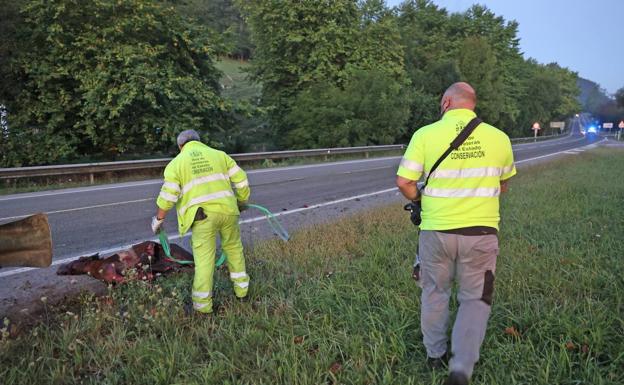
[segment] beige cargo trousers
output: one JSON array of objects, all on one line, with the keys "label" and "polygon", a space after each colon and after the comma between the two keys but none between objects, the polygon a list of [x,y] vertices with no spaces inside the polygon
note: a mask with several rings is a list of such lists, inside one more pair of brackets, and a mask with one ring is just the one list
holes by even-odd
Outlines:
[{"label": "beige cargo trousers", "polygon": [[421,328],[423,335],[423,341],[429,357],[436,358],[443,356],[447,351],[447,332],[449,324],[449,302],[453,280],[457,281],[459,287],[458,294],[459,308],[452,331],[451,344],[452,357],[449,364],[450,371],[460,371],[470,378],[475,364],[479,359],[479,351],[484,338],[491,308],[496,262],[499,249],[497,234],[470,236],[423,230],[419,237],[419,253],[421,261]]}]

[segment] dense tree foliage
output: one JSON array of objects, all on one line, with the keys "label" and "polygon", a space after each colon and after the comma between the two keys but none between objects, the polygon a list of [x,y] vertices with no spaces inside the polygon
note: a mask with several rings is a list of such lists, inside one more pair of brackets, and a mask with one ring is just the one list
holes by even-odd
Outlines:
[{"label": "dense tree foliage", "polygon": [[224,119],[225,104],[218,94],[218,74],[212,62],[216,46],[210,36],[197,25],[186,23],[173,9],[165,8],[147,0],[57,0],[53,1],[31,0],[23,8],[24,23],[19,38],[26,45],[12,61],[16,76],[23,85],[16,99],[6,101],[10,115],[12,152],[3,153],[3,163],[14,165],[52,162],[80,154],[99,153],[113,155],[133,151],[143,153],[170,146],[176,133],[185,128],[194,128],[208,132],[217,130]]},{"label": "dense tree foliage", "polygon": [[289,147],[300,148],[346,146],[357,146],[375,144],[391,144],[405,132],[405,122],[409,109],[404,87],[387,74],[376,70],[359,70],[347,79],[342,87],[329,83],[318,83],[300,93],[295,100],[287,121],[294,129],[287,134],[286,143]]},{"label": "dense tree foliage", "polygon": [[[539,120],[545,123],[550,120],[562,118],[578,111],[576,74],[566,69],[539,65],[534,60],[525,60],[520,52],[516,21],[507,22],[484,7],[476,5],[463,13],[450,14],[429,0],[410,0],[404,2],[394,10],[399,22],[405,54],[405,67],[409,75],[414,93],[409,123],[410,131],[428,123],[437,117],[438,106],[437,102],[446,87],[456,81],[467,81],[475,87],[478,97],[477,113],[486,120],[514,136],[527,135],[532,121]],[[534,117],[537,105],[553,106],[551,95],[561,94],[554,108]],[[536,78],[545,75],[556,80],[540,86],[540,90],[531,88],[537,83]],[[535,97],[539,94],[541,99]]]},{"label": "dense tree foliage", "polygon": [[17,95],[20,85],[18,79],[13,75],[14,71],[12,58],[19,52],[20,43],[17,37],[17,30],[23,21],[19,11],[20,2],[11,0],[0,0],[0,95],[0,104],[14,99]]},{"label": "dense tree foliage", "polygon": [[249,31],[237,6],[235,5],[234,0],[166,0],[165,2],[173,5],[181,14],[194,19],[199,23],[211,29],[220,35],[223,40],[227,54],[235,59],[248,60],[251,56],[254,48],[250,38]]},{"label": "dense tree foliage", "polygon": [[583,110],[593,114],[597,113],[602,105],[609,103],[610,99],[605,90],[601,88],[598,84],[590,80],[582,78],[578,78],[577,83],[581,92],[579,97]]},{"label": "dense tree foliage", "polygon": [[[156,0],[0,0],[0,102],[7,110],[0,138],[0,166],[52,163],[84,157],[142,156],[173,150],[173,136],[183,128],[200,129],[216,145],[229,151],[244,151],[252,148],[291,148],[406,143],[416,129],[439,118],[439,99],[446,88],[455,81],[469,81],[478,92],[478,115],[513,136],[529,136],[531,123],[560,120],[580,111],[578,75],[554,63],[544,65],[523,57],[519,48],[518,25],[477,4],[463,13],[449,13],[429,0],[408,0],[391,9],[381,0]],[[221,97],[220,72],[213,66],[220,54],[251,62],[249,77],[258,84],[245,102]],[[581,87],[583,106],[596,111],[618,107],[596,87]],[[624,89],[617,94],[619,103],[624,103]]]},{"label": "dense tree foliage", "polygon": [[[317,116],[325,105],[339,103],[344,106],[345,97],[376,99],[382,100],[386,97],[382,92],[389,91],[399,98],[404,94],[405,76],[399,30],[393,15],[381,1],[368,1],[361,3],[351,0],[329,0],[309,2],[294,0],[279,2],[267,0],[241,1],[256,47],[252,70],[252,77],[263,85],[263,105],[273,107],[270,122],[278,139],[282,144],[298,147],[321,145],[317,129],[307,132],[316,122],[301,120]],[[355,133],[363,128],[348,127],[354,114],[358,115],[357,100],[348,101],[349,109],[325,118],[321,124],[326,129],[329,122],[336,123],[333,143],[340,143],[344,145],[371,144],[385,135],[372,133],[362,135]],[[398,106],[394,111],[403,114],[393,121],[395,133],[393,138],[404,129],[404,121],[407,117],[407,111]],[[366,90],[366,85],[378,81],[381,77],[389,83],[381,87]],[[372,109],[366,116],[374,115],[379,109]],[[331,98],[322,100],[312,100],[316,97]],[[356,89],[366,94],[355,94]]]},{"label": "dense tree foliage", "polygon": [[[476,110],[480,116],[514,136],[528,135],[533,121],[547,122],[562,119],[578,111],[576,74],[555,64],[546,66],[523,58],[519,48],[516,22],[508,22],[482,6],[474,6],[464,13],[451,14],[427,0],[408,0],[391,11],[380,1],[364,1],[346,0],[327,2],[275,2],[268,0],[244,1],[244,10],[257,48],[253,62],[253,77],[263,85],[263,103],[273,108],[271,124],[285,145],[294,146],[322,145],[322,138],[315,142],[314,123],[301,120],[313,117],[320,119],[315,109],[322,106],[344,105],[345,90],[354,69],[374,69],[394,75],[398,83],[408,87],[410,92],[401,92],[400,100],[410,104],[406,119],[406,129],[396,128],[394,140],[406,141],[414,130],[436,119],[438,115],[438,100],[445,89],[453,82],[462,80],[471,83],[477,91],[479,102]],[[354,144],[362,142],[345,139],[362,136],[345,135],[336,142]],[[345,132],[341,123],[335,123],[335,132]],[[340,115],[347,119],[348,111],[341,111]],[[332,103],[333,98],[341,99],[342,103]],[[339,116],[333,113],[327,122]],[[297,111],[307,107],[311,111]]]},{"label": "dense tree foliage", "polygon": [[602,121],[618,123],[624,119],[624,106],[622,98],[624,95],[624,88],[617,91],[614,99],[608,95],[606,90],[602,89],[597,83],[583,78],[578,78],[577,82],[581,92],[580,99],[583,111],[591,113],[595,117]]}]

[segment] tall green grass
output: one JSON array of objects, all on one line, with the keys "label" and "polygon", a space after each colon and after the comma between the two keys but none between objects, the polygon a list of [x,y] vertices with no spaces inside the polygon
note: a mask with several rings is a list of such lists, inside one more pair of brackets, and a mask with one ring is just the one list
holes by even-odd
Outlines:
[{"label": "tall green grass", "polygon": [[[111,289],[105,298],[86,296],[64,308],[48,309],[41,324],[17,337],[0,340],[0,383],[14,384],[440,384],[447,373],[427,369],[419,328],[419,290],[409,276],[417,242],[415,230],[399,205],[391,205],[296,233],[289,243],[274,241],[260,243],[247,252],[248,271],[252,278],[249,303],[235,302],[226,271],[216,272],[216,313],[211,319],[185,314],[184,303],[190,297],[191,275],[164,278],[156,283],[137,282]],[[520,172],[511,182],[511,191],[503,198],[501,244],[492,317],[473,380],[477,384],[624,384],[624,240],[624,152],[598,150]]]}]

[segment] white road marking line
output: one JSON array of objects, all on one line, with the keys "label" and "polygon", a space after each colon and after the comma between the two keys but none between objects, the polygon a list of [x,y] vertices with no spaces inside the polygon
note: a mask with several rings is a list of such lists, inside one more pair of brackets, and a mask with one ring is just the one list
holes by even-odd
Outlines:
[{"label": "white road marking line", "polygon": [[[570,150],[564,150],[555,153],[549,154],[544,155],[532,158],[522,160],[518,161],[515,161],[516,164],[518,164],[534,160],[541,159],[557,155],[567,153],[565,152]],[[594,148],[600,142],[596,142],[582,147],[579,147],[583,149]],[[603,141],[605,140],[604,138]]]},{"label": "white road marking line", "polygon": [[[134,203],[149,201],[155,201],[155,198],[146,198],[142,199],[127,201],[110,203],[90,206],[59,210],[46,212],[44,213],[49,215],[53,214],[69,212],[89,209],[120,205]],[[0,221],[18,219],[24,218],[36,213],[30,214],[9,217],[1,218],[0,217]]]},{"label": "white road marking line", "polygon": [[[561,144],[562,143],[556,143],[552,142],[554,143],[547,143],[535,145],[534,143],[529,143],[534,145],[529,147],[523,148],[514,148],[514,151],[518,152],[519,151],[528,151],[533,150],[540,147],[550,147]],[[579,142],[583,142],[586,138],[577,138],[579,139],[572,140],[567,143],[571,144]]]},{"label": "white road marking line", "polygon": [[[288,215],[332,205],[358,199],[382,194],[398,190],[396,187],[395,188],[391,188],[349,197],[327,202],[317,204],[307,207],[300,208],[283,212],[275,213],[275,217]],[[89,256],[98,253],[102,255],[130,248],[136,243],[131,244],[117,245],[105,250],[100,251],[94,250],[96,251],[81,252],[80,254],[76,255],[52,262],[51,267],[78,259],[82,256]],[[24,268],[19,268],[4,272],[0,272],[0,278],[39,269],[35,268],[26,267]],[[265,220],[266,216],[261,216],[238,221],[241,224],[252,223],[258,221]],[[176,240],[182,238],[186,238],[191,236],[190,233],[183,236],[177,235],[169,237],[169,240]],[[158,241],[158,238],[147,239],[153,241]]]}]

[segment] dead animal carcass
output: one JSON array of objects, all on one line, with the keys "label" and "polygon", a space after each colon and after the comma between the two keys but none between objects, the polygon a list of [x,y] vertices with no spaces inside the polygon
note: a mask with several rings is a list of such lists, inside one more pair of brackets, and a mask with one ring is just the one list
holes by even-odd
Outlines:
[{"label": "dead animal carcass", "polygon": [[[190,265],[182,265],[168,258],[160,244],[151,241],[147,241],[130,247],[131,248],[101,259],[98,254],[82,257],[76,260],[60,266],[57,271],[57,275],[76,275],[87,274],[99,280],[109,283],[123,283],[130,278],[151,280],[157,275],[170,273],[185,269]],[[177,260],[184,261],[193,261],[193,255],[176,244],[171,244],[171,256]],[[132,270],[133,274],[129,274]]]}]

